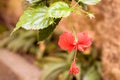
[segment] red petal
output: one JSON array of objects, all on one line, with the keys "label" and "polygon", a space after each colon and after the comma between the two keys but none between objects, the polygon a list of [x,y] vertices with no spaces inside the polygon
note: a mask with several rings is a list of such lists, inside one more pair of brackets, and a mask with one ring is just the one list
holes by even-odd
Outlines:
[{"label": "red petal", "polygon": [[77,37],[78,35],[78,46],[77,46],[79,51],[83,51],[90,47],[91,45],[92,40],[88,35],[88,33],[84,31],[85,32],[78,33]]},{"label": "red petal", "polygon": [[74,44],[73,46],[74,41],[74,37],[72,33],[64,32],[59,38],[58,44],[62,49],[67,50],[69,51],[67,52],[71,52],[74,48]]}]

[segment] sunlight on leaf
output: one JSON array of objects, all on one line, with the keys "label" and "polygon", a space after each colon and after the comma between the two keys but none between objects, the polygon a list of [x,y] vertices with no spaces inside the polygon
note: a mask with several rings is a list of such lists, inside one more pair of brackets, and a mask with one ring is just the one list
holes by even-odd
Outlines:
[{"label": "sunlight on leaf", "polygon": [[87,72],[83,78],[83,80],[101,80],[100,75],[94,67],[91,67]]},{"label": "sunlight on leaf", "polygon": [[65,70],[65,68],[67,64],[65,63],[56,63],[55,65],[49,66],[44,70],[42,74],[44,75],[41,76],[41,80],[49,80],[47,79],[52,80],[54,79],[50,79],[51,74],[53,74],[57,71],[61,71],[60,72]]},{"label": "sunlight on leaf", "polygon": [[100,2],[102,0],[79,0],[85,4],[92,5],[94,5]]},{"label": "sunlight on leaf", "polygon": [[50,18],[45,16],[46,14],[47,7],[46,7],[39,8],[41,7],[34,8],[30,8],[32,7],[29,8],[25,11],[24,12],[20,18],[17,24],[16,23],[16,28],[13,30],[15,31],[21,27],[27,30],[36,30],[43,29],[47,27],[53,23],[53,21],[54,23],[53,18]]},{"label": "sunlight on leaf", "polygon": [[48,10],[47,16],[48,15],[50,17],[58,18],[65,17],[69,16],[71,12],[71,10],[68,4],[64,2],[56,2],[52,4]]}]

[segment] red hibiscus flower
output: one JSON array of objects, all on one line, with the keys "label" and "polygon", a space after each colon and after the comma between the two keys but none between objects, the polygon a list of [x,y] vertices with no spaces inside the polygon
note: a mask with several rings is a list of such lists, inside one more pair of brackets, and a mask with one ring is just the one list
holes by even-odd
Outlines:
[{"label": "red hibiscus flower", "polygon": [[80,51],[84,51],[91,46],[91,41],[92,41],[90,37],[89,37],[87,32],[83,31],[85,32],[78,33],[76,37],[78,39],[76,40],[74,35],[73,37],[73,34],[69,32],[66,32],[61,35],[59,39],[58,44],[62,49],[67,50],[69,51],[67,52],[70,52],[75,49],[79,50]]},{"label": "red hibiscus flower", "polygon": [[79,69],[76,65],[76,63],[77,62],[73,61],[70,68],[69,74],[75,74],[79,73]]}]

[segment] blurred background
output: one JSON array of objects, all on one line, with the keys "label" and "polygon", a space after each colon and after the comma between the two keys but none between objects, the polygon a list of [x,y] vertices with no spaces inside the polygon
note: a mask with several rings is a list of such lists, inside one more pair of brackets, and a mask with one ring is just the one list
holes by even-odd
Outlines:
[{"label": "blurred background", "polygon": [[[41,42],[38,42],[38,40],[37,31],[27,31],[23,29],[21,29],[17,31],[11,36],[10,35],[11,32],[15,26],[20,16],[23,12],[26,6],[28,6],[26,1],[20,0],[0,0],[0,80],[120,80],[120,57],[119,59],[120,53],[120,14],[120,1],[118,0],[103,0],[98,4],[95,6],[88,6],[88,10],[94,14],[96,18],[93,20],[91,20],[86,16],[76,14],[72,14],[68,17],[67,18],[63,18],[59,23],[57,27],[50,37],[45,40]],[[68,74],[69,69],[72,58],[72,54],[73,53],[69,54],[67,52],[60,49],[57,44],[59,36],[62,32],[67,31],[71,31],[71,26],[74,26],[76,31],[78,32],[85,31],[83,30],[88,31],[90,35],[93,39],[93,43],[90,49],[83,53],[79,52],[77,56],[78,58],[77,62],[80,69],[80,73],[78,75],[74,75],[74,76]]]}]

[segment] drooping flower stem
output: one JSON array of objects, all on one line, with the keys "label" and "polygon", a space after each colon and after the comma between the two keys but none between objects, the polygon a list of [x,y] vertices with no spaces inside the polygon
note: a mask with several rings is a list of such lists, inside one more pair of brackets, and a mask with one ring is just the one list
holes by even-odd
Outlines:
[{"label": "drooping flower stem", "polygon": [[74,54],[73,59],[69,72],[69,74],[78,74],[79,73],[79,69],[76,64],[76,61],[77,49],[76,49]]},{"label": "drooping flower stem", "polygon": [[73,57],[73,61],[75,61],[76,63],[76,61],[77,49],[75,49],[75,52]]}]

